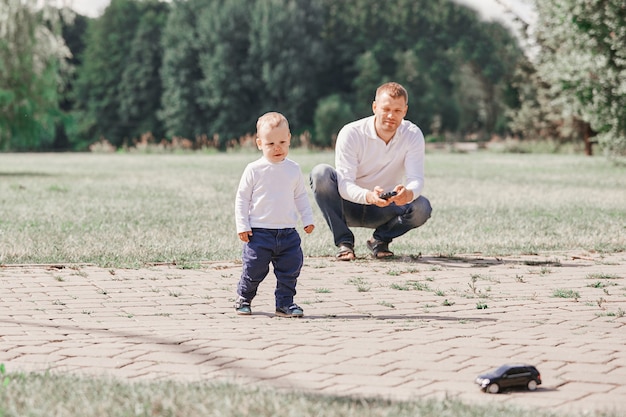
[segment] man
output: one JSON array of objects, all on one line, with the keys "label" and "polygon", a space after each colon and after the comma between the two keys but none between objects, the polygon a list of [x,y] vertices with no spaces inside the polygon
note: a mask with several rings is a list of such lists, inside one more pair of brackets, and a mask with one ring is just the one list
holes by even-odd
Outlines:
[{"label": "man", "polygon": [[[310,175],[310,180],[315,199],[333,235],[335,244],[338,248],[337,259],[347,261],[355,259],[354,246],[354,235],[348,226],[370,228],[374,229],[372,237],[366,243],[374,258],[387,258],[395,255],[389,249],[389,244],[392,240],[425,223],[430,216],[432,209],[429,201],[421,195],[424,185],[424,156],[425,144],[422,132],[416,125],[404,119],[408,109],[408,93],[399,83],[389,82],[377,88],[375,100],[372,105],[373,115],[347,124],[338,134],[335,152],[335,169],[325,163],[314,167]],[[396,192],[389,198],[382,193]]]}]

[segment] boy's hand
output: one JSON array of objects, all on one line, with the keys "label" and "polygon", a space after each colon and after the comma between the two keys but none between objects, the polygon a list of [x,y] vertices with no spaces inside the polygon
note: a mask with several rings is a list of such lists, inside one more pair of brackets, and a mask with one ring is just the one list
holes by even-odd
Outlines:
[{"label": "boy's hand", "polygon": [[312,233],[313,229],[314,231],[315,226],[312,224],[310,225],[308,225],[304,227],[305,232],[308,234]]},{"label": "boy's hand", "polygon": [[252,231],[247,231],[239,233],[238,234],[238,235],[241,241],[245,242],[249,242],[250,238],[249,237],[253,235]]}]

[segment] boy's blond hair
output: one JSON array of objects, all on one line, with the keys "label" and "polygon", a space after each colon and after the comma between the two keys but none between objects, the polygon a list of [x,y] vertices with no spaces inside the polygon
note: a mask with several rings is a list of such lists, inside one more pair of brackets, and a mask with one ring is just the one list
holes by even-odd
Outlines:
[{"label": "boy's blond hair", "polygon": [[288,121],[284,115],[280,113],[276,112],[268,112],[259,117],[257,121],[256,127],[257,133],[263,129],[272,129],[284,125],[289,129],[289,125]]}]

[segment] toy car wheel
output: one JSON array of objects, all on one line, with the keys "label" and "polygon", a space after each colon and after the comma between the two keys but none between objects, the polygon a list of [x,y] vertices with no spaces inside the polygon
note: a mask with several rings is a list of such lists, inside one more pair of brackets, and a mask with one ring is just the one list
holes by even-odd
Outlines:
[{"label": "toy car wheel", "polygon": [[537,388],[537,382],[534,380],[530,380],[527,385],[528,390],[533,391],[535,391]]},{"label": "toy car wheel", "polygon": [[494,383],[488,385],[486,390],[488,393],[495,394],[499,392],[500,388],[498,384]]}]

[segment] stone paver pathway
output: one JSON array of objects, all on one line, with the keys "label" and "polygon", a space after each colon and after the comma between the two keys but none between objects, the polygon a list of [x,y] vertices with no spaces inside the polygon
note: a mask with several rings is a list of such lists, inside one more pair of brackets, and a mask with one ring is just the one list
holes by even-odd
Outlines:
[{"label": "stone paver pathway", "polygon": [[[91,375],[108,375],[128,380],[220,380],[261,383],[265,386],[326,394],[407,399],[452,396],[471,403],[500,403],[559,411],[626,410],[626,253],[609,254],[581,253],[557,253],[499,259],[469,255],[451,259],[432,256],[381,261],[362,258],[347,263],[325,258],[306,258],[295,300],[306,310],[303,320],[273,317],[273,274],[262,284],[250,318],[235,315],[232,305],[241,267],[235,262],[208,263],[193,271],[165,264],[136,270],[98,268],[90,265],[26,265],[0,266],[0,360],[9,372],[46,370]],[[477,375],[510,361],[534,364],[542,374],[543,383],[536,392],[512,391],[497,395],[483,394],[473,382]]]}]

